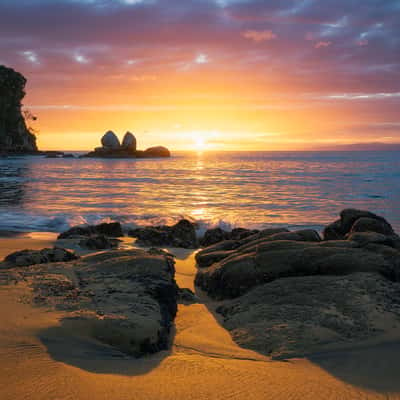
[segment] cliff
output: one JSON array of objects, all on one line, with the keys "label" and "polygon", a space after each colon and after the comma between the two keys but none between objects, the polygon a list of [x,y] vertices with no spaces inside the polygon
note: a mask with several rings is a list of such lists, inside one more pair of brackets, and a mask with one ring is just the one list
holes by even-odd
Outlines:
[{"label": "cliff", "polygon": [[9,68],[0,65],[0,153],[33,153],[37,152],[36,137],[29,130],[26,125],[21,109],[21,102],[25,95],[24,87],[25,89],[26,80],[23,75]]}]

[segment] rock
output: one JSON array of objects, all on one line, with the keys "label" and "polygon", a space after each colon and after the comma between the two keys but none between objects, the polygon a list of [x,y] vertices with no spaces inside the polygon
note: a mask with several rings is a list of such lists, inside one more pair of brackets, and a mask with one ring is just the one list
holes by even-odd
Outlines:
[{"label": "rock", "polygon": [[137,238],[137,244],[144,246],[163,246],[187,248],[197,248],[198,245],[196,236],[195,225],[187,220],[183,219],[173,226],[161,226],[137,228],[128,232],[128,235]]},{"label": "rock", "polygon": [[149,158],[170,157],[171,155],[169,150],[165,147],[161,146],[151,147],[144,151],[140,150],[137,150],[137,142],[135,136],[129,131],[125,134],[121,145],[118,138],[113,131],[108,131],[101,140],[102,147],[98,147],[86,154],[79,156],[82,158]]},{"label": "rock", "polygon": [[225,231],[218,227],[213,229],[208,229],[205,233],[203,237],[200,241],[200,245],[204,247],[207,247],[222,241],[228,239],[230,235]]},{"label": "rock", "polygon": [[344,276],[309,276],[283,278],[258,286],[246,294],[221,306],[217,310],[223,317],[223,324],[238,345],[277,358],[300,357],[309,356],[314,353],[340,349],[347,345],[353,348],[372,339],[385,341],[385,335],[391,335],[400,328],[400,288],[399,283],[392,282],[375,273],[357,273]]},{"label": "rock", "polygon": [[[166,349],[169,345],[169,333],[177,311],[177,288],[174,278],[174,267],[170,259],[162,255],[152,255],[140,250],[121,252],[116,252],[85,258],[81,264],[74,267],[85,284],[84,288],[93,292],[93,305],[88,308],[100,309],[103,315],[89,322],[93,323],[95,338],[136,357]],[[97,284],[103,281],[107,282],[106,286]]]},{"label": "rock", "polygon": [[394,231],[389,223],[383,219],[379,219],[366,217],[361,217],[355,221],[351,228],[350,232],[373,232],[380,233],[384,235],[394,235]]},{"label": "rock", "polygon": [[119,149],[120,147],[120,143],[118,138],[114,132],[110,131],[109,131],[105,133],[101,140],[101,142],[104,148],[109,149]]},{"label": "rock", "polygon": [[4,260],[6,264],[5,267],[24,267],[37,264],[42,264],[56,262],[61,262],[74,260],[78,258],[74,253],[68,250],[61,248],[55,247],[51,249],[47,248],[40,250],[26,250],[18,251],[8,255]]},{"label": "rock", "polygon": [[241,240],[256,234],[260,232],[257,230],[250,230],[242,228],[234,228],[231,232],[225,231],[218,227],[216,228],[210,229],[206,231],[203,237],[200,241],[200,246],[207,247],[225,240]]},{"label": "rock", "polygon": [[196,254],[196,259],[198,267],[203,268],[211,266],[211,265],[228,257],[231,255],[235,254],[235,250],[221,250],[219,251],[215,251],[207,253],[199,252],[201,253]]},{"label": "rock", "polygon": [[157,146],[155,147],[151,147],[145,150],[141,155],[142,156],[146,158],[149,157],[154,157],[159,158],[169,157],[171,156],[170,151],[165,147],[161,146]]},{"label": "rock", "polygon": [[261,240],[266,237],[268,237],[274,234],[289,232],[291,232],[286,228],[269,228],[262,230],[252,235],[250,235],[241,240],[241,243],[244,244],[256,241],[257,240]]},{"label": "rock", "polygon": [[133,152],[136,152],[137,142],[135,137],[132,133],[128,131],[125,135],[122,142],[122,147],[127,149]]},{"label": "rock", "polygon": [[103,235],[111,237],[120,237],[124,236],[120,222],[113,222],[111,223],[102,223],[95,226],[91,225],[85,226],[77,226],[71,228],[65,232],[61,233],[58,237],[58,239],[64,239],[73,238],[79,236]]},{"label": "rock", "polygon": [[[359,272],[377,272],[393,276],[400,267],[400,253],[388,255],[375,249],[361,248],[354,242],[344,241],[340,245],[337,241],[334,246],[326,242],[285,241],[286,240],[271,241],[266,238],[266,240],[254,246],[240,247],[232,252],[228,252],[226,257],[206,268],[199,270],[196,277],[196,284],[204,290],[211,296],[217,298],[228,298],[242,295],[254,287],[280,278],[292,276],[327,275],[344,275]],[[212,255],[203,255],[199,252],[197,258],[206,263],[202,258],[209,259]]]},{"label": "rock", "polygon": [[[344,239],[348,233],[352,230],[353,225],[356,225],[356,231],[363,231],[374,230],[379,233],[394,234],[394,232],[390,224],[382,217],[368,211],[353,209],[345,209],[340,214],[340,219],[325,227],[323,237],[324,235],[324,240],[336,240]],[[363,219],[360,223],[357,229],[357,220]],[[370,221],[374,219],[374,223]]]},{"label": "rock", "polygon": [[314,230],[298,230],[300,231],[286,232],[282,232],[271,235],[267,237],[267,240],[272,240],[270,241],[279,240],[283,240],[304,241],[317,242],[321,241],[321,239],[318,233]]},{"label": "rock", "polygon": [[[291,232],[285,229],[267,229],[260,232],[251,231],[236,233],[230,233],[217,229],[207,231],[201,243],[215,242],[215,244],[207,247],[195,255],[198,266],[202,268],[207,267],[218,261],[228,256],[233,254],[233,250],[237,249],[239,252],[244,253],[254,251],[262,243],[269,241],[285,240],[318,242],[322,240],[315,230],[302,230]],[[239,240],[217,240],[222,237],[229,238],[238,236],[243,238]]]},{"label": "rock", "polygon": [[362,246],[364,246],[372,243],[377,244],[381,244],[385,245],[392,246],[393,242],[389,237],[383,234],[374,232],[352,232],[354,233],[350,233],[347,237],[348,240],[357,242],[358,243]]},{"label": "rock", "polygon": [[[127,250],[125,251],[110,251],[84,257],[76,261],[32,267],[31,274],[28,270],[23,276],[34,290],[34,300],[37,304],[63,311],[65,318],[60,324],[69,323],[73,332],[74,324],[98,341],[135,357],[139,357],[167,349],[170,343],[170,332],[177,310],[178,289],[174,277],[174,260],[163,255],[151,255],[143,250]],[[48,338],[50,333],[45,332],[43,337]],[[48,345],[48,340],[43,343]]]},{"label": "rock", "polygon": [[179,288],[178,291],[178,297],[181,302],[190,303],[195,303],[199,301],[199,300],[195,294],[194,295],[193,291],[187,288]]},{"label": "rock", "polygon": [[97,233],[105,235],[111,237],[120,237],[124,236],[121,225],[119,222],[112,222],[110,223],[102,223],[95,226],[95,229]]},{"label": "rock", "polygon": [[93,235],[95,236],[85,237],[86,238],[80,240],[79,242],[79,246],[89,249],[94,250],[99,249],[97,250],[108,249],[116,248],[119,246],[120,240],[116,239],[112,239],[107,237],[103,235]]},{"label": "rock", "polygon": [[243,228],[235,228],[230,232],[230,236],[229,239],[234,240],[241,240],[259,233],[259,230],[251,230]]},{"label": "rock", "polygon": [[37,153],[36,137],[28,128],[21,110],[22,106],[21,102],[25,95],[25,90],[26,80],[24,76],[10,68],[0,65],[0,153],[4,154],[11,153],[23,154],[24,153]]}]

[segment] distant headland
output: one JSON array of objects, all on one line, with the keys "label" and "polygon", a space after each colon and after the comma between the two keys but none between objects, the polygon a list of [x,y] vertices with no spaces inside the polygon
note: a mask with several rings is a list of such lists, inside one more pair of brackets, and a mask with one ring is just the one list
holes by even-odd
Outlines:
[{"label": "distant headland", "polygon": [[38,154],[38,149],[36,143],[36,137],[27,126],[23,115],[21,102],[25,95],[26,78],[21,74],[10,68],[0,65],[0,154]]}]

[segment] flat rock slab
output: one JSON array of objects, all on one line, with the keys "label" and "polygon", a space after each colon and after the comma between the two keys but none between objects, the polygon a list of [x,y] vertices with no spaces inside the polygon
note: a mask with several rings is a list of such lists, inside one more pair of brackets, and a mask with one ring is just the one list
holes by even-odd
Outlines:
[{"label": "flat rock slab", "polygon": [[376,273],[356,273],[346,276],[315,276],[284,278],[259,286],[237,299],[225,303],[216,310],[224,317],[224,327],[229,330],[233,338],[239,345],[276,358],[300,357],[320,352],[355,346],[372,340],[379,341],[400,340],[400,284],[390,281]]},{"label": "flat rock slab", "polygon": [[85,257],[75,261],[32,266],[23,268],[16,268],[9,270],[9,275],[1,274],[0,279],[8,282],[21,279],[29,282],[33,289],[33,301],[39,305],[45,305],[66,312],[66,318],[74,320],[81,325],[85,325],[91,336],[102,342],[115,347],[125,353],[136,357],[166,349],[169,345],[169,334],[176,314],[178,290],[174,278],[174,261],[172,257],[162,254],[150,254],[143,250],[128,250],[126,251],[111,251]]}]

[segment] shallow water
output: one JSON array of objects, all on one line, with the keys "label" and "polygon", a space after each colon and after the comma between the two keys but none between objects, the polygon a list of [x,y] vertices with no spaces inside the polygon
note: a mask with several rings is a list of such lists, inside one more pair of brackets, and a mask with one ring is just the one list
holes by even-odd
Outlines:
[{"label": "shallow water", "polygon": [[354,207],[367,209],[387,217],[396,229],[400,231],[400,209],[398,201],[400,197],[400,152],[268,152],[200,153],[178,152],[171,159],[135,160],[54,159],[38,157],[20,157],[0,159],[0,230],[33,231],[61,231],[75,224],[114,220],[134,224],[170,223],[182,217],[187,217],[202,223],[203,228],[217,225],[227,228],[242,226],[259,227],[282,225],[293,227],[298,226],[312,226],[320,229],[322,225],[335,219],[341,208]]}]

